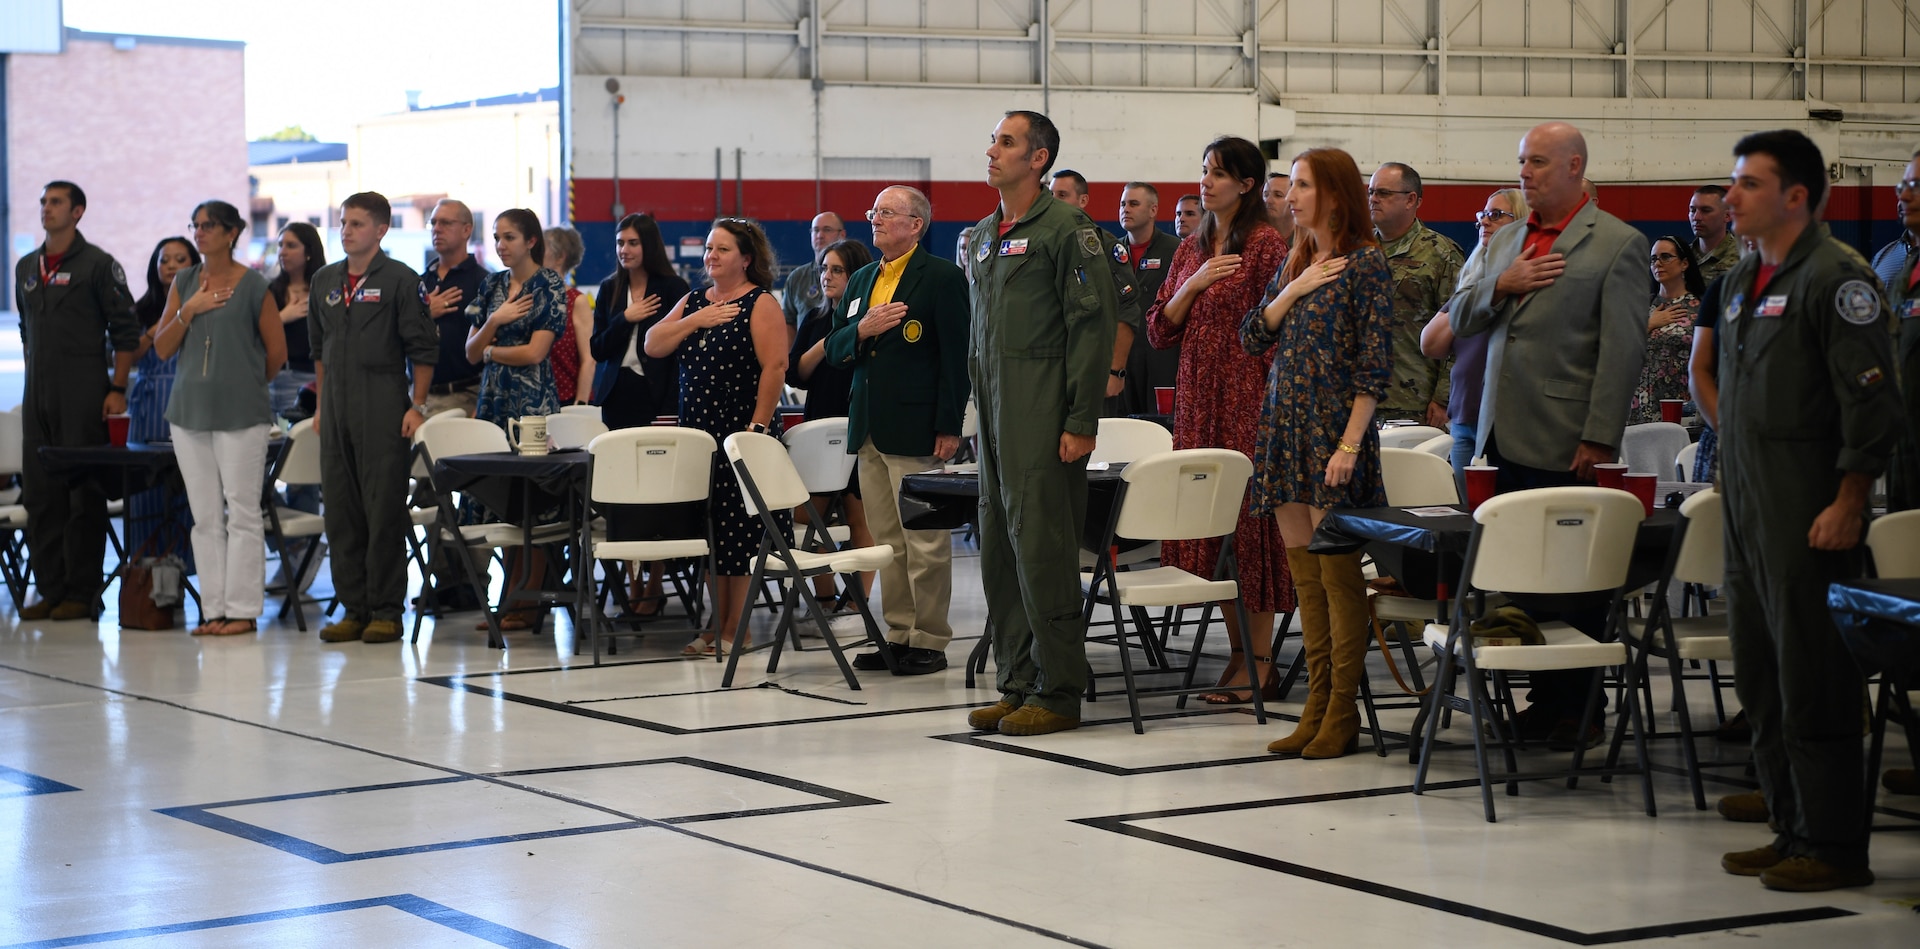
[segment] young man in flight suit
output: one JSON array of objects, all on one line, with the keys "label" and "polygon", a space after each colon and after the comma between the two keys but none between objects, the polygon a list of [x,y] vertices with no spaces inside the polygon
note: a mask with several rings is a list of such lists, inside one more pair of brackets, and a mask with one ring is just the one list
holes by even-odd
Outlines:
[{"label": "young man in flight suit", "polygon": [[379,247],[392,219],[389,201],[375,192],[351,194],[342,204],[341,245],[347,256],[320,269],[312,278],[310,335],[319,393],[315,423],[321,438],[325,527],[332,558],[332,576],[346,615],[320,631],[323,642],[389,642],[399,640],[407,585],[406,535],[412,528],[407,508],[411,437],[425,418],[424,408],[440,346],[438,330],[428,313],[420,278],[412,269],[386,256]]}]

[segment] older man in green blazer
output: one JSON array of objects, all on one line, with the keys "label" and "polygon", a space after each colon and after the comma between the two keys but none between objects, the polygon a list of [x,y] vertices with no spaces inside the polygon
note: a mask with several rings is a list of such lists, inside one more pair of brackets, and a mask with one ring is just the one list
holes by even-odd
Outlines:
[{"label": "older man in green blazer", "polygon": [[[948,667],[944,651],[953,636],[948,616],[951,593],[951,538],[947,531],[905,531],[897,502],[902,477],[954,457],[971,384],[966,364],[970,305],[967,281],[960,267],[918,247],[933,214],[927,196],[912,187],[894,186],[882,190],[868,215],[881,258],[852,274],[825,342],[827,362],[853,370],[847,446],[859,455],[859,485],[875,540],[895,548],[894,560],[878,572],[887,640],[900,675],[929,674]],[[868,671],[888,668],[878,650],[855,657],[854,667]]]}]

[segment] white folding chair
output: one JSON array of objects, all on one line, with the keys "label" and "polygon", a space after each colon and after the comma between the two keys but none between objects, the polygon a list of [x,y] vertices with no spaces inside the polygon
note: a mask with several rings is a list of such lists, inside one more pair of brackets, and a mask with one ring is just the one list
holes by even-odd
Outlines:
[{"label": "white folding chair", "polygon": [[[1460,503],[1454,472],[1446,458],[1427,451],[1422,448],[1381,448],[1380,453],[1384,486],[1388,504],[1397,507],[1445,506]],[[1369,588],[1369,603],[1377,622],[1397,632],[1414,693],[1425,694],[1426,687],[1413,646],[1414,637],[1430,623],[1444,621],[1449,601],[1382,592]],[[1417,700],[1382,703],[1375,700],[1368,677],[1361,676],[1361,696],[1376,754],[1385,756],[1387,749],[1378,713],[1384,710],[1420,707]],[[1392,657],[1383,653],[1383,658],[1392,663]],[[1374,630],[1365,631],[1370,639]],[[1451,436],[1446,438],[1450,450]]]},{"label": "white folding chair", "polygon": [[561,408],[561,415],[586,417],[598,420],[602,418],[602,408],[594,405],[568,405]]},{"label": "white folding chair", "polygon": [[1121,417],[1107,417],[1098,420],[1096,446],[1089,459],[1090,463],[1121,464],[1154,454],[1173,450],[1173,438],[1170,430],[1154,421]]},{"label": "white folding chair", "polygon": [[[1232,544],[1253,466],[1244,454],[1226,449],[1190,449],[1160,452],[1131,462],[1123,474],[1111,520],[1104,533],[1105,543],[1087,587],[1083,618],[1090,622],[1097,603],[1104,599],[1111,609],[1132,723],[1136,734],[1145,732],[1122,606],[1131,617],[1134,631],[1148,655],[1155,655],[1154,632],[1146,609],[1201,605],[1203,610],[1185,668],[1161,670],[1185,673],[1177,689],[1154,689],[1155,694],[1183,695],[1218,690],[1215,686],[1194,687],[1192,680],[1215,602],[1233,602],[1240,629],[1248,629],[1250,621],[1240,597],[1236,571],[1232,567]],[[1221,553],[1211,577],[1202,577],[1176,567],[1163,566],[1142,570],[1120,571],[1112,550],[1117,537],[1159,541],[1222,538]],[[1256,720],[1265,724],[1264,703],[1257,682],[1251,690]]]},{"label": "white folding chair", "polygon": [[[831,498],[825,516],[830,523],[841,510],[842,500],[856,464],[857,456],[847,451],[848,419],[843,416],[806,421],[786,430],[781,438],[800,477],[810,493]],[[836,544],[847,542],[851,531],[844,523],[821,529],[820,525],[808,524],[804,530],[796,523],[794,542],[803,547],[811,547],[819,542],[821,533]]]},{"label": "white folding chair", "polygon": [[1691,444],[1687,431],[1680,425],[1663,421],[1629,425],[1625,429],[1620,448],[1621,461],[1627,464],[1631,472],[1656,474],[1663,478],[1669,473],[1676,471],[1677,459],[1681,451]]},{"label": "white folding chair", "polygon": [[591,416],[579,413],[564,413],[547,416],[547,431],[554,450],[583,449],[596,437],[607,432],[608,428],[598,416],[597,411]]},{"label": "white folding chair", "polygon": [[[18,502],[21,488],[14,486],[5,488],[4,504],[0,504],[0,573],[17,607],[24,606],[28,582],[27,563],[24,534],[28,519],[26,508]],[[0,413],[0,482],[11,482],[20,475],[24,460],[24,426],[21,406]]]},{"label": "white folding chair", "polygon": [[[598,435],[586,447],[593,457],[588,496],[593,504],[704,504],[709,496],[715,442],[709,434],[698,429],[664,426],[627,428]],[[595,560],[652,562],[691,559],[705,562],[712,551],[711,537],[703,536],[630,541],[595,538],[591,557]],[[600,598],[595,597],[590,631],[595,665],[600,663],[602,630],[612,633],[612,623],[600,608]],[[634,635],[663,632],[668,630],[635,630]],[[694,612],[694,626],[702,625]]]},{"label": "white folding chair", "polygon": [[[744,431],[729,435],[723,444],[733,472],[739,484],[748,513],[758,515],[764,528],[749,589],[757,589],[769,576],[785,582],[786,592],[780,617],[769,643],[744,648],[752,611],[742,610],[722,685],[730,688],[742,653],[771,646],[767,674],[775,674],[786,639],[792,634],[797,642],[797,600],[803,600],[851,690],[861,688],[817,599],[798,595],[808,579],[827,574],[845,575],[878,569],[892,561],[896,552],[889,544],[815,552],[797,550],[775,514],[812,503],[811,495],[783,444],[771,436]],[[892,672],[896,670],[893,655],[870,611],[868,601],[858,582],[843,582],[844,596],[856,605],[869,639]]]},{"label": "white folding chair", "polygon": [[1715,707],[1722,722],[1726,719],[1721,693],[1732,684],[1723,680],[1717,664],[1734,659],[1725,615],[1708,615],[1702,598],[1700,615],[1673,617],[1669,606],[1671,583],[1683,584],[1683,596],[1692,597],[1697,589],[1724,583],[1724,515],[1722,495],[1708,489],[1691,495],[1680,507],[1681,518],[1670,550],[1668,570],[1656,587],[1643,635],[1635,636],[1630,624],[1627,628],[1629,644],[1637,648],[1641,682],[1646,682],[1652,655],[1666,660],[1685,764],[1696,809],[1705,810],[1706,802],[1692,721],[1685,690],[1684,663],[1706,662]]},{"label": "white folding chair", "polygon": [[1437,428],[1423,425],[1385,427],[1379,430],[1379,442],[1382,448],[1415,448],[1434,439],[1449,434]]},{"label": "white folding chair", "polygon": [[1693,482],[1692,475],[1699,449],[1699,442],[1690,442],[1677,453],[1675,468],[1676,480],[1680,482]]},{"label": "white folding chair", "polygon": [[[277,482],[291,488],[318,486],[321,482],[321,444],[313,419],[309,418],[294,424],[288,432],[287,442],[279,454],[276,468],[267,482],[263,505],[267,538],[281,559],[288,582],[277,617],[284,618],[290,610],[294,613],[298,630],[305,632],[304,605],[314,601],[303,592],[301,581],[313,567],[323,545],[317,541],[325,532],[325,521],[321,515],[280,505],[272,484]],[[293,557],[289,549],[289,539],[309,539],[299,557]]]},{"label": "white folding chair", "polygon": [[[1443,706],[1469,715],[1486,821],[1495,821],[1492,785],[1504,782],[1510,795],[1518,794],[1518,781],[1566,777],[1571,788],[1582,775],[1640,774],[1647,815],[1654,816],[1655,808],[1634,664],[1623,639],[1629,563],[1644,509],[1630,493],[1598,487],[1554,487],[1515,492],[1492,498],[1478,508],[1462,574],[1467,588],[1456,598],[1452,624],[1429,624],[1424,640],[1437,651],[1440,665],[1431,702],[1423,712],[1424,733],[1414,792],[1423,794]],[[1520,772],[1509,732],[1489,694],[1486,673],[1596,669],[1620,666],[1624,692],[1618,727],[1632,726],[1637,758],[1633,768],[1617,767],[1617,741],[1602,768],[1583,768],[1586,741],[1577,740],[1569,770]],[[1485,610],[1484,590],[1510,594],[1604,595],[1608,603],[1605,640],[1596,640],[1563,623],[1540,623],[1544,645],[1473,645],[1469,627]],[[1494,722],[1507,770],[1496,774],[1489,769],[1485,722]],[[1591,726],[1602,690],[1596,676],[1580,726],[1582,739]],[[1455,694],[1459,678],[1466,681],[1466,697]]]},{"label": "white folding chair", "polygon": [[1920,510],[1908,510],[1885,515],[1872,521],[1867,532],[1866,543],[1871,553],[1876,578],[1920,578]]},{"label": "white folding chair", "polygon": [[1416,450],[1432,454],[1444,460],[1450,461],[1454,443],[1453,435],[1440,435],[1412,447]]}]

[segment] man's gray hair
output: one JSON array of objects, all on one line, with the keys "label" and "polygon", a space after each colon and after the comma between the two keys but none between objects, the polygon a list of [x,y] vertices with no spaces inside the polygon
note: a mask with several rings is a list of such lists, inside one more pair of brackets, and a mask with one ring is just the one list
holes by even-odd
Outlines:
[{"label": "man's gray hair", "polygon": [[924,222],[923,232],[932,226],[932,207],[929,199],[923,192],[916,188],[904,185],[893,185],[883,190],[895,190],[903,192],[908,200],[910,212]]}]

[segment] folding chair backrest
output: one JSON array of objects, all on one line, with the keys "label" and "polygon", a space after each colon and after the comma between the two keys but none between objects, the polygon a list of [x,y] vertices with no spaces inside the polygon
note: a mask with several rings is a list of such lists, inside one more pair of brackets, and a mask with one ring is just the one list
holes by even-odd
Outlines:
[{"label": "folding chair backrest", "polygon": [[1098,422],[1096,446],[1089,460],[1093,462],[1128,463],[1150,455],[1174,450],[1171,431],[1156,422],[1141,419],[1123,418],[1101,418]]},{"label": "folding chair backrest", "polygon": [[1187,449],[1153,454],[1130,462],[1122,477],[1128,485],[1116,528],[1117,535],[1140,540],[1181,540],[1220,537],[1235,530],[1252,470],[1251,460],[1239,452],[1226,449]]},{"label": "folding chair backrest", "polygon": [[1645,517],[1643,506],[1632,494],[1615,489],[1592,487],[1555,487],[1512,492],[1494,497],[1481,505],[1474,514],[1479,525],[1478,542],[1470,580],[1474,588],[1512,593],[1580,593],[1619,589],[1624,584],[1639,524]]},{"label": "folding chair backrest", "polygon": [[[739,432],[728,435],[724,445],[729,462],[744,462],[754,486],[770,509],[776,511],[791,509],[810,500],[810,493],[783,445],[772,436],[750,432]],[[746,508],[750,514],[759,515],[760,509],[736,468],[735,475],[740,484]]]},{"label": "folding chair backrest", "polygon": [[0,476],[21,472],[24,461],[24,425],[21,405],[0,413]]},{"label": "folding chair backrest", "polygon": [[1414,450],[1425,452],[1445,460],[1450,461],[1454,443],[1453,435],[1440,435],[1414,446]]},{"label": "folding chair backrest", "polygon": [[1381,447],[1414,448],[1447,433],[1430,426],[1415,425],[1411,426],[1396,426],[1384,428],[1379,431],[1379,439]]},{"label": "folding chair backrest", "polygon": [[290,486],[317,485],[321,480],[321,446],[318,434],[314,429],[314,420],[309,418],[294,424],[287,435],[286,453],[278,473],[278,480]]},{"label": "folding chair backrest", "polygon": [[561,408],[561,415],[577,415],[598,420],[602,418],[602,411],[599,406],[589,405],[568,405]]},{"label": "folding chair backrest", "polygon": [[1920,578],[1920,510],[1909,510],[1886,515],[1873,521],[1868,529],[1866,542],[1872,554],[1877,576],[1884,578]]},{"label": "folding chair backrest", "polygon": [[598,436],[607,432],[608,428],[600,418],[577,413],[570,414],[564,413],[547,416],[547,431],[554,448],[558,450],[582,448]]},{"label": "folding chair backrest", "polygon": [[709,433],[696,429],[667,426],[651,426],[616,430],[598,436],[586,445],[593,458],[590,498],[593,502],[619,504],[676,503],[695,501],[709,497],[715,443]]},{"label": "folding chair backrest", "polygon": [[809,491],[818,494],[837,494],[845,490],[850,480],[857,456],[847,452],[848,419],[843,416],[806,421],[787,430],[781,440],[786,446],[792,462]]},{"label": "folding chair backrest", "polygon": [[1621,460],[1628,465],[1631,472],[1656,474],[1663,480],[1676,470],[1677,458],[1681,450],[1691,443],[1686,430],[1679,424],[1661,421],[1627,426],[1622,437]]},{"label": "folding chair backrest", "polygon": [[449,416],[438,416],[417,430],[429,456],[434,459],[469,454],[511,451],[503,428],[491,422],[477,419]]},{"label": "folding chair backrest", "polygon": [[1724,520],[1723,497],[1716,491],[1707,490],[1695,493],[1681,505],[1680,512],[1687,520],[1687,528],[1674,564],[1674,579],[1684,583],[1718,585],[1724,582],[1725,563],[1724,550]]},{"label": "folding chair backrest", "polygon": [[1460,501],[1452,467],[1445,459],[1421,450],[1383,447],[1380,452],[1387,503],[1397,507],[1451,505]]},{"label": "folding chair backrest", "polygon": [[1686,447],[1680,450],[1676,456],[1676,480],[1683,482],[1690,482],[1694,480],[1692,476],[1700,444],[1696,442],[1689,442]]},{"label": "folding chair backrest", "polygon": [[978,412],[974,402],[970,397],[965,406],[960,437],[964,439],[973,437],[978,434]]}]

